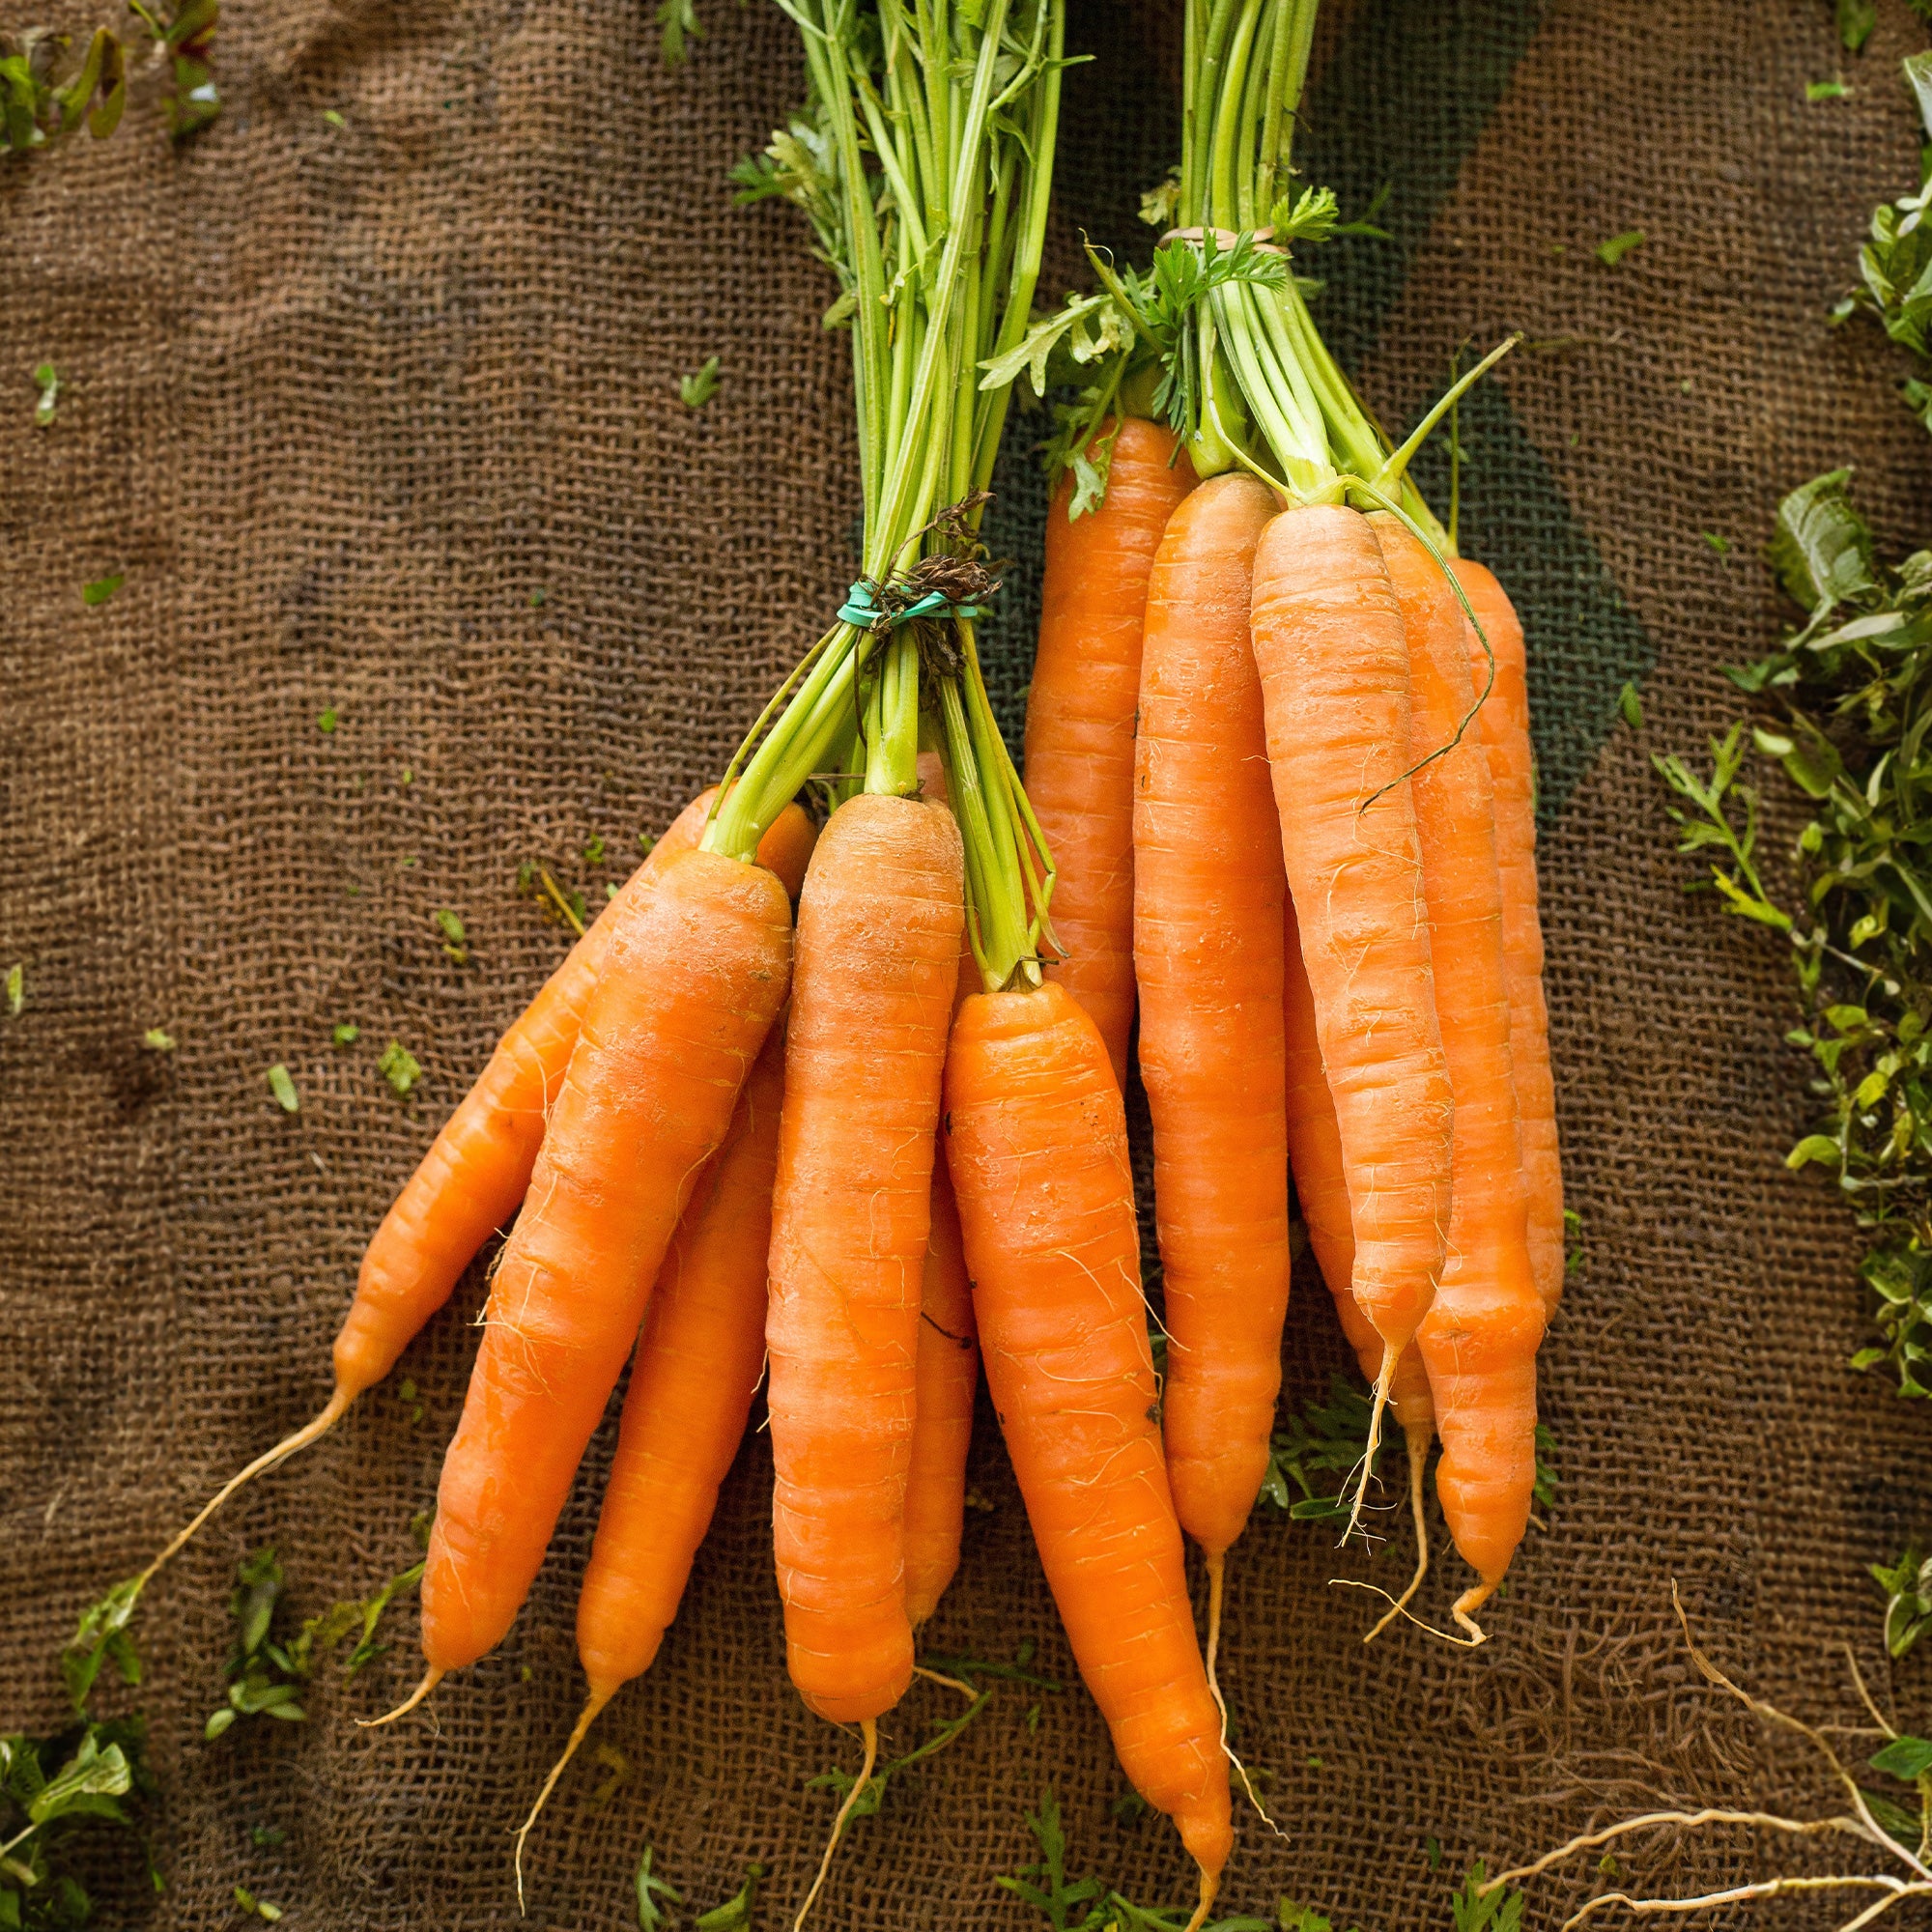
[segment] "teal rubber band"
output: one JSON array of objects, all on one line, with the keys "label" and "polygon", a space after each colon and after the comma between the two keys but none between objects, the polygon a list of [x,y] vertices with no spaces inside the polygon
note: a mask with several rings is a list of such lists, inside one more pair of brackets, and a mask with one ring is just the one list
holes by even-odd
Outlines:
[{"label": "teal rubber band", "polygon": [[837,615],[840,621],[867,631],[881,627],[892,631],[915,619],[950,615],[960,620],[978,620],[988,614],[981,606],[952,604],[942,591],[932,590],[910,606],[895,613],[888,613],[877,604],[872,584],[866,579],[854,582]]}]

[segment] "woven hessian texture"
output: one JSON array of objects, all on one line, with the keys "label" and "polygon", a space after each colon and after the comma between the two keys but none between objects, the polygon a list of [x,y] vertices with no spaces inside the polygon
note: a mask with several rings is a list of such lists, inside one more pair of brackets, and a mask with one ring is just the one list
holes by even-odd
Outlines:
[{"label": "woven hessian texture", "polygon": [[[831,289],[787,208],[732,212],[721,177],[794,101],[795,30],[765,1],[710,0],[690,68],[664,71],[643,9],[557,0],[277,0],[223,16],[218,125],[173,153],[144,77],[118,136],[0,165],[0,967],[24,962],[26,1009],[0,1027],[0,1728],[58,1722],[54,1655],[80,1605],[140,1563],[224,1474],[320,1406],[332,1335],[368,1232],[491,1045],[566,943],[516,881],[531,861],[596,898],[726,754],[849,580],[856,501],[845,339],[818,326]],[[1914,123],[1892,75],[1922,34],[1899,0],[1848,66],[1821,0],[1358,0],[1326,27],[1305,153],[1353,214],[1384,179],[1394,242],[1337,244],[1320,313],[1389,421],[1413,417],[1465,341],[1531,337],[1465,415],[1464,541],[1507,573],[1532,639],[1560,1124],[1584,1257],[1544,1357],[1561,1493],[1471,1655],[1401,1628],[1362,1650],[1370,1601],[1329,1579],[1403,1575],[1402,1543],[1374,1562],[1266,1511],[1233,1554],[1222,1680],[1284,1835],[1242,1819],[1226,1905],[1271,1915],[1282,1892],[1379,1929],[1446,1923],[1445,1888],[1475,1855],[1513,1861],[1613,1811],[1680,1797],[1818,1796],[1795,1760],[1698,1685],[1668,1607],[1673,1577],[1714,1654],[1764,1691],[1815,1719],[1855,1715],[1835,1637],[1882,1671],[1866,1564],[1922,1526],[1926,1418],[1841,1367],[1863,1334],[1846,1217],[1823,1184],[1778,1164],[1808,1106],[1776,949],[1682,892],[1648,753],[1691,746],[1734,708],[1715,668],[1767,648],[1780,612],[1756,555],[1783,490],[1845,459],[1889,542],[1926,537],[1928,457],[1872,327],[1825,328],[1871,204],[1914,183]],[[397,1648],[355,1680],[318,1679],[306,1726],[249,1722],[209,1747],[236,1558],[272,1541],[299,1616],[402,1568],[461,1404],[482,1272],[327,1442],[237,1504],[152,1592],[139,1626],[159,1776],[161,1898],[109,1847],[100,1922],[198,1929],[229,1920],[240,1880],[312,1928],[474,1928],[513,1922],[508,1839],[581,1698],[571,1624],[611,1435],[601,1435],[527,1607],[502,1648],[393,1729],[355,1729],[414,1678],[413,1607],[392,1614]],[[641,1849],[696,1908],[726,1898],[752,1858],[773,1868],[759,1923],[789,1922],[831,1817],[807,1776],[857,1753],[788,1688],[769,1547],[769,1449],[751,1438],[657,1668],[610,1711],[531,1843],[532,1927],[622,1928]],[[992,1880],[1033,1857],[1022,1814],[1050,1781],[1066,1814],[1070,1861],[1151,1904],[1191,1892],[1172,1831],[1109,1814],[1125,1785],[1071,1666],[983,1404],[964,1570],[929,1633],[934,1651],[1006,1658],[1029,1635],[1063,1693],[1013,1691],[851,1834],[820,1910],[827,1930],[1032,1923]],[[1078,232],[1144,250],[1134,206],[1176,152],[1173,11],[1087,1],[1076,13],[1060,208],[1047,296],[1079,277]],[[1019,560],[989,645],[1009,724],[1025,687],[1043,497],[1027,454],[1041,418],[1015,414],[995,539]],[[1304,1263],[1288,1329],[1288,1402],[1319,1394],[1345,1358],[1326,1295]],[[1718,1886],[1759,1868],[1745,1845],[1634,1859],[1646,1882]],[[36,432],[26,372],[44,356],[66,379],[55,427]],[[921,1684],[887,1727],[904,1750],[952,1695]],[[1554,1925],[1595,1873],[1539,1887],[1529,1923]],[[425,1067],[406,1102],[376,1072],[390,1037]],[[718,354],[719,394],[694,413],[675,380]],[[1648,731],[1612,728],[1618,689],[1642,681]],[[437,909],[468,923],[470,963],[445,956]],[[1465,1575],[1450,1556],[1424,1600],[1435,1620]],[[1807,104],[1804,84],[1844,67],[1851,98]],[[1591,251],[1632,227],[1648,239],[1612,270]],[[302,1110],[283,1115],[264,1080],[285,1061]],[[119,569],[121,595],[84,611],[80,584]]]}]

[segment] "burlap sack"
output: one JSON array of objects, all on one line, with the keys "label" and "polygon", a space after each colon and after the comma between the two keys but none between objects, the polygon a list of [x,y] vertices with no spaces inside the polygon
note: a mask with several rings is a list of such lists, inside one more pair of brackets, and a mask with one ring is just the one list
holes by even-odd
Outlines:
[{"label": "burlap sack", "polygon": [[[51,1660],[80,1605],[140,1562],[222,1475],[320,1404],[330,1337],[368,1231],[496,1037],[564,945],[516,882],[532,860],[594,896],[710,775],[847,582],[856,507],[844,339],[818,327],[828,288],[787,209],[730,210],[721,177],[795,99],[795,33],[772,6],[701,0],[706,36],[685,72],[662,70],[643,10],[555,0],[282,0],[223,18],[218,125],[171,152],[145,78],[117,137],[0,164],[0,966],[24,961],[26,1009],[1,1025],[0,1719],[44,1729],[62,1710]],[[1853,1714],[1834,1637],[1876,1648],[1867,1563],[1921,1524],[1925,1417],[1842,1367],[1862,1330],[1846,1217],[1824,1186],[1778,1165],[1808,1106],[1775,947],[1683,895],[1647,753],[1689,745],[1733,708],[1714,667],[1765,649],[1779,612],[1754,554],[1783,489],[1845,459],[1888,537],[1926,536],[1927,443],[1889,393],[1897,370],[1871,329],[1824,327],[1871,204],[1909,185],[1917,151],[1894,63],[1921,35],[1899,0],[1858,63],[1839,52],[1823,0],[1363,0],[1329,22],[1304,155],[1355,213],[1383,180],[1393,242],[1336,243],[1320,315],[1390,421],[1412,417],[1465,340],[1532,337],[1465,412],[1464,539],[1513,588],[1531,636],[1561,1128],[1584,1257],[1544,1357],[1561,1491],[1473,1656],[1399,1629],[1363,1651],[1367,1601],[1331,1577],[1400,1575],[1264,1511],[1235,1554],[1223,1678],[1283,1835],[1243,1818],[1227,1905],[1269,1913],[1282,1892],[1376,1928],[1446,1923],[1445,1890],[1470,1858],[1528,1855],[1588,1820],[1673,1796],[1808,1793],[1800,1770],[1695,1682],[1668,1609],[1671,1578],[1728,1665],[1813,1717]],[[303,1927],[500,1927],[514,1918],[507,1840],[580,1700],[571,1629],[608,1432],[512,1637],[396,1729],[355,1728],[413,1679],[412,1612],[395,1614],[396,1650],[354,1682],[318,1681],[307,1726],[253,1724],[207,1747],[237,1556],[272,1541],[300,1615],[401,1568],[459,1407],[481,1290],[474,1272],[392,1378],[325,1444],[227,1513],[145,1606],[164,1896],[107,1846],[100,1924],[220,1925],[242,1881]],[[532,1926],[619,1928],[643,1846],[696,1909],[726,1897],[753,1858],[773,1868],[759,1924],[789,1921],[831,1815],[809,1776],[857,1753],[789,1691],[769,1554],[767,1449],[744,1449],[663,1659],[598,1728],[621,1759],[573,1770],[532,1845]],[[931,1634],[935,1649],[1005,1658],[1030,1636],[1062,1693],[1012,1692],[852,1833],[820,1910],[826,1927],[1022,1926],[1028,1915],[991,1881],[1034,1856],[1021,1814],[1050,1782],[1066,1812],[1070,1862],[1153,1903],[1190,1890],[1172,1832],[1109,1815],[1125,1786],[1070,1665],[990,1419],[982,1414],[965,1567]],[[1134,203],[1177,152],[1172,12],[1085,0],[1076,13],[1053,288],[1078,276],[1077,234],[1144,248]],[[1017,563],[993,642],[1002,705],[1016,724],[1027,671],[1043,498],[1016,416],[995,533]],[[1325,1293],[1304,1267],[1286,1343],[1290,1401],[1305,1400],[1344,1359]],[[1715,1887],[1756,1868],[1747,1846],[1716,1842],[1634,1861],[1648,1881]],[[53,428],[36,431],[26,372],[45,356],[67,381]],[[889,1726],[901,1750],[950,1703],[922,1686]],[[426,1069],[403,1102],[374,1065],[392,1037]],[[1528,1922],[1554,1925],[1595,1872],[1541,1887]],[[718,354],[720,393],[693,413],[675,379]],[[1612,727],[1625,680],[1643,685],[1648,732]],[[470,964],[444,955],[437,909],[468,923]],[[1632,227],[1647,240],[1612,270],[1592,247]],[[1851,98],[1807,104],[1804,83],[1843,69]],[[285,1116],[263,1076],[288,1065],[302,1109]],[[126,589],[87,611],[79,586],[114,569]]]}]

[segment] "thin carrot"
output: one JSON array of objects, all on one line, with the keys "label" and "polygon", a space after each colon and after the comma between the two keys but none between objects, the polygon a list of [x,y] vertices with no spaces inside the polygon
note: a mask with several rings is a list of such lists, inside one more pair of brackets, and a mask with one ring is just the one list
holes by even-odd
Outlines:
[{"label": "thin carrot", "polygon": [[783,1081],[783,1031],[775,1025],[740,1094],[727,1136],[687,1208],[667,1254],[639,1342],[604,1501],[578,1605],[578,1650],[589,1688],[585,1705],[517,1837],[515,1861],[521,1903],[523,1846],[538,1814],[595,1719],[622,1687],[649,1670],[683,1597],[696,1550],[710,1525],[722,1483],[734,1459],[762,1370],[767,1260]]},{"label": "thin carrot", "polygon": [[636,1338],[673,1230],[699,1173],[724,1137],[737,1097],[786,993],[792,930],[784,886],[769,871],[698,849],[676,853],[615,927],[531,1177],[530,1196],[497,1265],[461,1423],[446,1454],[421,1595],[428,1685],[488,1652],[507,1631],[536,1573],[581,1458]]},{"label": "thin carrot", "polygon": [[930,1232],[923,1268],[917,1353],[915,1417],[904,1504],[905,1594],[908,1619],[915,1633],[931,1615],[958,1568],[965,1501],[966,1468],[980,1368],[977,1329],[957,1211],[944,1160],[935,1160],[932,1172]]},{"label": "thin carrot", "polygon": [[1232,1842],[1229,1779],[1219,1719],[1198,1647],[1160,1436],[1122,1102],[1098,1029],[1063,985],[975,994],[960,1008],[946,1071],[946,1137],[989,1384],[1044,1567],[1084,1679],[1109,1724],[1122,1766],[1139,1792],[1175,1821],[1202,1874],[1197,1927],[1209,1911]]},{"label": "thin carrot", "polygon": [[[451,1116],[385,1215],[363,1256],[356,1292],[333,1345],[334,1386],[327,1404],[313,1419],[231,1477],[149,1566],[138,1581],[144,1585],[240,1488],[324,1435],[363,1391],[379,1382],[446,1300],[482,1243],[514,1214],[526,1190],[553,1096],[560,1087],[586,1003],[595,988],[609,940],[675,853],[696,844],[718,791],[713,786],[685,808],[500,1040],[485,1069]],[[775,821],[758,851],[759,863],[777,873],[795,896],[816,834],[810,819],[794,804]]]},{"label": "thin carrot", "polygon": [[1488,758],[1473,730],[1453,742],[1475,698],[1462,608],[1443,568],[1398,519],[1378,512],[1368,519],[1383,554],[1410,643],[1412,781],[1442,1037],[1454,1102],[1452,1208],[1446,1264],[1435,1299],[1417,1335],[1433,1390],[1441,1448],[1436,1490],[1458,1548],[1483,1579],[1455,1604],[1458,1624],[1480,1639],[1471,1614],[1498,1585],[1526,1525],[1534,1485],[1536,1400],[1535,1358],[1545,1321],[1528,1247],[1528,1208],[1513,1070],[1493,802]]},{"label": "thin carrot", "polygon": [[1450,1205],[1451,1094],[1437,1013],[1414,804],[1409,782],[1409,653],[1401,612],[1371,526],[1355,511],[1336,504],[1291,507],[1266,527],[1256,554],[1253,633],[1266,707],[1268,751],[1285,859],[1323,1066],[1335,1109],[1353,1244],[1351,1294],[1382,1342],[1369,1457],[1397,1368],[1433,1299],[1443,1264]]},{"label": "thin carrot", "polygon": [[[1476,721],[1490,768],[1493,792],[1513,1061],[1529,1198],[1529,1246],[1546,1315],[1553,1314],[1561,1295],[1566,1266],[1562,1179],[1543,975],[1544,944],[1538,911],[1535,794],[1523,629],[1495,576],[1480,563],[1461,558],[1452,565],[1483,627],[1494,664],[1494,685]],[[1467,636],[1478,690],[1488,680],[1490,660],[1472,630]]]},{"label": "thin carrot", "polygon": [[1052,907],[1055,929],[1066,956],[1045,966],[1047,977],[1066,986],[1094,1018],[1123,1089],[1134,1009],[1132,790],[1143,627],[1150,573],[1168,519],[1193,483],[1192,470],[1167,427],[1126,414],[1114,440],[1106,496],[1097,509],[1069,521],[1070,476],[1063,480],[1048,514],[1040,624],[1026,720],[1025,769],[1028,795],[1059,869]]},{"label": "thin carrot", "polygon": [[769,1405],[775,1468],[774,1539],[792,1679],[810,1709],[837,1723],[875,1719],[905,1692],[914,1662],[906,1597],[903,1512],[913,1433],[922,1277],[929,1234],[932,1170],[948,1021],[952,1006],[964,915],[962,844],[951,811],[932,802],[867,791],[838,807],[822,833],[802,892],[770,1261]]},{"label": "thin carrot", "polygon": [[[1321,1061],[1313,1000],[1301,955],[1299,932],[1292,902],[1285,908],[1284,1015],[1288,1139],[1296,1198],[1318,1266],[1330,1293],[1342,1327],[1366,1378],[1373,1384],[1381,1373],[1382,1341],[1357,1304],[1351,1291],[1354,1246],[1339,1127]],[[1389,1406],[1405,1435],[1409,1473],[1409,1497],[1417,1544],[1417,1566],[1398,1605],[1404,1608],[1419,1589],[1428,1570],[1429,1553],[1422,1503],[1422,1480],[1435,1432],[1434,1405],[1420,1350],[1412,1340],[1401,1354],[1388,1392]]]},{"label": "thin carrot", "polygon": [[1246,473],[1233,472],[1204,482],[1173,513],[1150,581],[1141,677],[1134,801],[1134,952],[1141,1005],[1139,1055],[1152,1118],[1155,1207],[1170,1346],[1163,1409],[1167,1467],[1180,1526],[1204,1548],[1210,1583],[1208,1670],[1213,1682],[1225,1553],[1244,1528],[1266,1472],[1291,1270],[1283,1042],[1284,875],[1268,772],[1262,691],[1249,634],[1255,545],[1276,512],[1272,493]]}]

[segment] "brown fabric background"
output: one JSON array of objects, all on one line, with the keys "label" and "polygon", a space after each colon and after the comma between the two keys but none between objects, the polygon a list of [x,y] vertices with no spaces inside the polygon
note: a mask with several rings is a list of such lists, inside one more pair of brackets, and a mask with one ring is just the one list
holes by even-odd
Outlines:
[{"label": "brown fabric background", "polygon": [[[731,212],[719,179],[795,99],[794,31],[770,6],[703,1],[709,35],[683,74],[660,69],[642,9],[556,0],[277,0],[223,18],[219,125],[173,153],[143,80],[119,136],[0,166],[0,966],[25,961],[27,1010],[0,1030],[0,1724],[46,1728],[61,1715],[52,1657],[81,1605],[138,1563],[225,1472],[313,1410],[362,1241],[447,1108],[563,942],[513,887],[519,862],[541,858],[601,894],[578,854],[593,833],[624,859],[707,779],[845,583],[855,510],[844,342],[817,326],[828,290],[786,209]],[[1525,1856],[1612,1807],[1808,1784],[1691,1679],[1667,1606],[1673,1576],[1720,1658],[1806,1714],[1851,1716],[1835,1637],[1876,1651],[1866,1564],[1925,1524],[1926,1417],[1840,1367],[1861,1335],[1846,1220],[1825,1188],[1777,1165],[1807,1106],[1776,950],[1681,895],[1647,752],[1689,745],[1732,709],[1713,668],[1765,647],[1779,612],[1754,554],[1781,491],[1844,459],[1889,537],[1927,536],[1928,445],[1889,393],[1899,370],[1870,328],[1824,328],[1870,205],[1910,185],[1916,142],[1894,64],[1923,34],[1896,0],[1861,63],[1838,52],[1823,0],[1552,0],[1453,190],[1406,245],[1401,299],[1354,344],[1368,393],[1396,421],[1423,404],[1463,337],[1529,330],[1498,391],[1656,653],[1644,739],[1621,730],[1583,763],[1544,847],[1562,1126],[1586,1259],[1545,1353],[1563,1490],[1475,1656],[1400,1630],[1363,1652],[1364,1601],[1328,1577],[1397,1575],[1270,1515],[1236,1551],[1224,1679],[1287,1835],[1242,1821],[1226,1906],[1269,1912],[1283,1890],[1378,1928],[1446,1923],[1445,1886],[1472,1855]],[[106,1867],[100,1924],[216,1926],[242,1880],[306,1928],[472,1928],[512,1922],[508,1840],[580,1698],[571,1622],[608,1436],[512,1637],[414,1722],[357,1731],[414,1676],[412,1636],[355,1683],[318,1682],[308,1726],[251,1725],[207,1747],[236,1557],[273,1540],[302,1614],[401,1568],[461,1401],[479,1276],[405,1358],[428,1409],[413,1426],[392,1378],[326,1443],[235,1507],[152,1594],[139,1626],[162,1779],[157,1903],[131,1860]],[[641,1847],[697,1908],[723,1900],[753,1856],[775,1868],[760,1924],[788,1923],[830,1817],[803,1777],[855,1750],[806,1715],[787,1686],[768,1546],[768,1455],[744,1450],[661,1663],[599,1725],[632,1769],[601,1809],[595,1764],[572,1772],[533,1845],[532,1926],[619,1928]],[[1017,1693],[853,1833],[821,1910],[828,1929],[1032,1923],[990,1881],[1032,1857],[1021,1812],[1050,1779],[1065,1806],[1071,1861],[1151,1903],[1188,1889],[1173,1833],[1109,1820],[1123,1782],[1071,1670],[994,1432],[981,1427],[965,1572],[933,1627],[933,1647],[1005,1657],[1027,1634],[1068,1685],[1029,1734]],[[1131,243],[1133,198],[1174,153],[1168,10],[1084,0],[1051,286],[1074,276],[1078,227]],[[1402,176],[1411,121],[1373,96],[1417,23],[1475,70],[1534,7],[1356,0],[1369,104],[1319,137]],[[1531,614],[1547,732],[1589,728],[1560,597],[1543,585]],[[1548,506],[1478,441],[1468,527],[1519,548]],[[1286,1348],[1296,1401],[1344,1359],[1325,1294],[1304,1270]],[[1744,1848],[1638,1860],[1653,1880],[1716,1885],[1756,1868]],[[35,432],[27,370],[50,356],[67,382],[54,430]],[[393,1035],[427,1069],[407,1104],[374,1071]],[[701,414],[679,405],[674,379],[720,353],[723,387]],[[440,906],[469,923],[475,963],[449,963],[430,923]],[[948,1704],[922,1687],[891,1725],[901,1749]],[[1537,1889],[1529,1923],[1555,1925],[1589,1869]],[[999,676],[1010,705],[1026,680],[1023,623],[1009,620]],[[1633,225],[1651,240],[1612,272],[1589,249]],[[303,1110],[281,1116],[262,1076],[286,1060]],[[1009,544],[1038,490],[1009,463]],[[1845,69],[1853,98],[1807,105],[1803,83]],[[84,612],[81,582],[123,567],[122,595]]]}]

